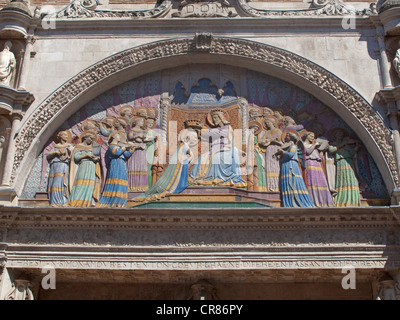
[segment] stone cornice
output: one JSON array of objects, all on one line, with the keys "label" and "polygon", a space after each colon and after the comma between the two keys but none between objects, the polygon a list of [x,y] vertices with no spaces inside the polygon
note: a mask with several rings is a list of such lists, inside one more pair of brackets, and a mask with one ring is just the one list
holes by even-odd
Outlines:
[{"label": "stone cornice", "polygon": [[[260,34],[264,35],[275,34],[289,36],[296,36],[301,33],[313,35],[318,34],[336,33],[342,36],[345,34],[366,34],[374,36],[376,32],[372,19],[376,17],[369,16],[357,17],[357,29],[350,28],[345,31],[341,25],[343,17],[339,16],[315,17],[309,17],[299,16],[289,17],[283,16],[278,18],[274,17],[267,19],[256,17],[251,18],[247,17],[240,17],[229,20],[229,24],[223,19],[210,18],[192,19],[173,18],[151,19],[140,20],[138,19],[101,20],[102,28],[98,28],[99,20],[84,19],[56,20],[56,28],[50,31],[39,27],[35,33],[39,39],[53,39],[75,37],[93,38],[122,37],[150,37],[160,38],[159,31],[161,27],[171,37],[181,37],[186,34],[192,34],[195,32],[207,32],[214,30],[213,35],[219,35],[234,34],[244,36],[251,36]],[[72,36],[70,32],[72,27],[74,31]],[[110,35],[111,31],[115,33]]]},{"label": "stone cornice", "polygon": [[0,85],[0,113],[12,113],[15,111],[19,112],[24,110],[31,105],[34,100],[34,96],[29,92],[23,89],[15,89],[8,86]]},{"label": "stone cornice", "polygon": [[41,20],[37,18],[32,17],[25,13],[13,10],[6,9],[2,9],[0,12],[0,33],[4,36],[11,38],[27,38],[29,35],[29,31],[31,28],[34,29],[40,24]]},{"label": "stone cornice", "polygon": [[[374,6],[363,10],[357,10],[339,0],[332,0],[318,1],[314,0],[309,8],[301,9],[291,9],[273,10],[257,9],[248,4],[246,0],[232,0],[218,1],[214,0],[198,1],[182,1],[178,7],[169,0],[162,1],[159,5],[147,10],[115,10],[99,9],[96,1],[92,0],[88,1],[78,0],[74,0],[60,11],[42,16],[45,19],[61,19],[65,20],[86,19],[123,19],[127,18],[136,19],[142,19],[163,17],[173,8],[171,18],[202,18],[206,17],[219,18],[227,18],[231,19],[241,16],[246,17],[258,17],[262,18],[277,17],[282,17],[317,16],[321,17],[350,15],[357,16],[368,16],[378,14]],[[185,11],[186,6],[191,8]],[[241,13],[239,16],[238,11]]]},{"label": "stone cornice", "polygon": [[[57,271],[57,277],[85,279],[89,276],[98,277],[97,272],[107,271],[107,273],[134,272],[148,280],[148,276],[140,272],[153,271],[160,272],[159,276],[163,276],[165,272],[187,272],[189,277],[195,272],[217,272],[229,270],[233,272],[249,271],[266,272],[277,270],[288,272],[308,270],[306,276],[315,279],[310,271],[337,270],[350,265],[358,270],[380,270],[400,267],[400,243],[398,235],[400,227],[397,217],[400,213],[400,207],[312,208],[228,209],[152,209],[124,208],[119,210],[104,208],[0,207],[0,235],[5,242],[0,243],[0,259],[7,268],[23,270],[29,273],[39,272],[44,266],[53,266]],[[80,271],[80,275],[68,273]]]},{"label": "stone cornice", "polygon": [[105,208],[63,208],[41,207],[0,207],[0,228],[59,229],[110,229],[133,230],[202,230],[206,229],[213,230],[225,229],[246,230],[289,230],[312,229],[345,229],[350,228],[365,229],[400,228],[398,217],[400,213],[400,207],[371,207],[349,208],[301,208],[237,209],[151,209],[126,208],[117,210]]}]

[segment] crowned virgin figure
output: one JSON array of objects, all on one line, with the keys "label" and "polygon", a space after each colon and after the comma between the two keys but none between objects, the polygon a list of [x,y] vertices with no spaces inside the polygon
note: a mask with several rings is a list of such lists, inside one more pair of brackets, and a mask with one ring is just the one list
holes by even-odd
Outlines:
[{"label": "crowned virgin figure", "polygon": [[235,145],[233,129],[226,118],[222,109],[215,109],[210,112],[209,120],[211,128],[202,130],[201,139],[202,143],[208,146],[207,150],[202,153],[198,160],[194,165],[190,173],[190,177],[194,184],[203,185],[222,185],[240,187],[245,187],[246,183],[241,176],[241,172],[239,158],[239,152]]}]

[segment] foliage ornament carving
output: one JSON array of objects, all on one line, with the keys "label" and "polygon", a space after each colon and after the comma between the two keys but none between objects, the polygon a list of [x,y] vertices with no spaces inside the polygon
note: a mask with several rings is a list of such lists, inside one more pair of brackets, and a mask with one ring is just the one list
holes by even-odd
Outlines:
[{"label": "foliage ornament carving", "polygon": [[163,1],[160,5],[148,10],[122,11],[124,10],[101,10],[97,9],[98,4],[97,0],[73,0],[67,7],[46,17],[47,18],[55,18],[59,19],[72,18],[139,18],[151,18],[158,17],[168,12],[171,8],[171,1],[167,0]]},{"label": "foliage ornament carving", "polygon": [[[284,50],[263,44],[245,40],[213,36],[208,54],[217,56],[226,55],[245,58],[269,64],[297,75],[328,93],[350,111],[369,133],[375,142],[390,171],[394,186],[400,186],[396,162],[392,146],[391,131],[385,125],[384,121],[368,102],[363,99],[354,89],[328,71],[306,59]],[[56,115],[61,110],[68,107],[69,103],[91,87],[111,76],[125,69],[148,62],[168,57],[198,54],[195,38],[183,38],[179,39],[166,40],[129,49],[114,55],[86,69],[65,83],[40,104],[23,125],[15,140],[16,148],[12,173],[9,184],[13,185],[22,162],[34,140]]]},{"label": "foliage ornament carving", "polygon": [[374,5],[368,9],[361,10],[357,10],[351,6],[344,3],[340,0],[313,0],[310,8],[305,9],[283,10],[273,10],[257,9],[248,4],[248,0],[237,0],[240,8],[249,15],[255,17],[282,16],[315,16],[326,15],[330,16],[353,15],[361,16],[366,15],[373,15],[378,14]]},{"label": "foliage ornament carving", "polygon": [[[182,18],[205,17],[234,17],[238,16],[237,7],[241,9],[244,14],[248,16],[258,17],[281,16],[318,16],[325,15],[330,16],[353,15],[362,16],[377,15],[376,3],[371,4],[370,8],[362,10],[357,10],[350,5],[344,3],[340,0],[313,0],[310,8],[305,9],[281,10],[273,10],[257,9],[251,6],[247,0],[236,0],[233,5],[227,0],[211,0],[207,1],[193,0],[180,0],[179,6],[176,11],[172,13],[172,17]],[[72,0],[65,8],[57,12],[42,16],[42,18],[72,19],[77,18],[136,18],[140,19],[147,18],[154,18],[163,16],[169,12],[172,8],[172,2],[169,0],[163,0],[152,9],[144,10],[100,10],[97,8],[100,3],[96,0]]]}]

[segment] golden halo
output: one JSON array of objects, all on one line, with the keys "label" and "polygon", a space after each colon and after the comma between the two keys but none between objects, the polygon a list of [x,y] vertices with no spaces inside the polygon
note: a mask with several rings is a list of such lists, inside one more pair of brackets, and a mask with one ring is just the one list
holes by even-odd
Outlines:
[{"label": "golden halo", "polygon": [[141,119],[145,120],[145,118],[141,116],[134,116],[131,120],[130,125],[132,129],[133,125],[133,124],[136,119]]},{"label": "golden halo", "polygon": [[[248,112],[249,116],[252,117],[257,117],[261,116],[260,110],[261,111],[259,107],[251,107]],[[257,115],[255,116],[251,116],[251,112],[252,110],[256,110],[257,111]]]},{"label": "golden halo", "polygon": [[258,130],[253,133],[256,135],[257,135],[261,132],[262,128],[261,122],[260,124],[258,121],[252,121],[249,123],[249,127],[250,129],[252,125],[254,125],[258,126]]},{"label": "golden halo", "polygon": [[115,127],[115,122],[120,121],[120,122],[123,121],[123,122],[127,124],[126,125],[127,127],[128,123],[126,119],[127,118],[121,117],[118,117],[114,118],[113,124]]},{"label": "golden halo", "polygon": [[[311,131],[309,131],[305,129],[301,131],[300,134],[299,133],[301,139],[303,140],[303,137],[310,133],[313,133],[315,137],[315,133]],[[315,138],[314,139],[315,141]]]},{"label": "golden halo", "polygon": [[146,123],[146,120],[150,119],[154,120],[153,123],[152,127],[149,129],[154,129],[156,127],[157,123],[156,124],[156,119],[153,118],[153,117],[149,117],[146,119],[145,120]]},{"label": "golden halo", "polygon": [[82,141],[82,137],[87,136],[85,135],[92,134],[94,136],[94,140],[97,141],[97,133],[91,130],[87,130],[87,131],[82,132],[80,136],[79,137],[79,143],[83,142]]},{"label": "golden halo", "polygon": [[214,108],[216,109],[212,109],[207,115],[207,119],[208,123],[212,125],[212,126],[216,126],[215,125],[212,119],[212,114],[215,113],[222,113],[224,118],[226,119],[226,121],[230,122],[229,120],[229,116],[225,111],[224,109],[218,108]]},{"label": "golden halo", "polygon": [[88,131],[84,129],[84,128],[87,123],[91,123],[92,124],[96,127],[97,127],[97,122],[95,120],[89,119],[87,119],[81,122],[81,129],[84,131]]},{"label": "golden halo", "polygon": [[145,107],[139,107],[135,109],[135,113],[134,113],[136,116],[147,117],[147,108]]},{"label": "golden halo", "polygon": [[279,120],[277,121],[281,121],[278,119],[279,118],[275,116],[276,113],[280,113],[280,114],[282,117],[282,119],[280,119],[283,121],[286,115],[285,114],[285,110],[283,108],[279,107],[280,108],[274,108],[273,110],[274,116]]},{"label": "golden halo", "polygon": [[[152,118],[156,120],[158,116],[158,112],[157,108],[150,107],[146,109],[147,113],[147,118]],[[149,115],[149,113],[154,113],[154,115],[152,116]]]},{"label": "golden halo", "polygon": [[104,118],[101,120],[101,123],[105,123],[106,120],[110,119],[113,124],[115,120],[115,119],[116,118],[112,117],[109,116]]},{"label": "golden halo", "polygon": [[290,132],[294,134],[298,139],[299,141],[300,139],[300,134],[295,130],[291,129],[287,129],[283,131],[281,137],[281,141],[284,142],[285,142],[286,135]]},{"label": "golden halo", "polygon": [[279,121],[276,117],[272,115],[267,115],[269,116],[264,116],[263,119],[263,128],[267,130],[268,130],[265,125],[265,120],[272,120],[274,123],[275,127],[277,127],[279,123]]},{"label": "golden halo", "polygon": [[68,130],[61,130],[63,129],[59,130],[55,133],[53,137],[53,141],[56,143],[58,143],[58,137],[59,133],[64,132],[66,132],[68,134],[68,138],[67,143],[71,143],[72,139],[72,133]]},{"label": "golden halo", "polygon": [[[262,106],[261,109],[262,109],[262,113],[264,116],[264,117],[267,116],[273,116],[274,111],[271,106]],[[271,113],[266,115],[265,115],[265,111],[266,109],[270,110]]]},{"label": "golden halo", "polygon": [[122,118],[123,116],[122,114],[124,110],[131,110],[131,114],[134,115],[135,113],[135,111],[133,107],[129,105],[124,105],[126,106],[121,107],[118,112],[118,113]]},{"label": "golden halo", "polygon": [[113,135],[114,137],[117,133],[118,134],[126,140],[126,135],[125,131],[122,130],[118,130],[113,132],[109,135],[108,140],[109,142],[111,138],[112,141]]}]

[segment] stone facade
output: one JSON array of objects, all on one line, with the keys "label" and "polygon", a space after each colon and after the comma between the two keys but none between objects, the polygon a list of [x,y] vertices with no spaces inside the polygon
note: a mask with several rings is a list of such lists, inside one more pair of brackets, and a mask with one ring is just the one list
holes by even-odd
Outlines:
[{"label": "stone facade", "polygon": [[[1,4],[0,25],[0,202],[0,299],[14,300],[53,299],[399,299],[400,262],[399,247],[400,155],[399,116],[400,5],[393,1],[366,2],[330,1],[245,1],[239,0],[193,1],[52,1],[14,0]],[[273,115],[268,111],[281,113],[280,130],[298,135],[297,141],[300,175],[305,185],[303,194],[326,187],[315,186],[305,165],[306,133],[312,132],[338,150],[342,145],[333,143],[333,133],[340,129],[348,134],[340,142],[348,141],[355,174],[351,186],[338,186],[328,191],[335,201],[332,205],[287,207],[282,173],[279,190],[268,189],[268,182],[262,183],[268,156],[259,133],[270,130],[264,122]],[[190,171],[179,171],[179,189],[175,182],[177,172],[167,180],[173,156],[186,146],[184,157],[205,160],[199,144],[190,145],[191,140],[214,134],[218,130],[225,133],[221,148],[240,159],[238,180],[223,179],[235,171],[213,163],[213,147],[209,161],[219,172],[209,184],[194,174],[193,163],[177,162]],[[106,150],[116,139],[117,131],[120,136],[117,146],[131,153],[126,158],[141,155],[155,160],[132,173],[127,170],[129,189],[117,189],[127,201],[117,209],[108,202],[102,203],[113,167],[106,160]],[[65,160],[65,169],[52,167],[52,152],[58,152],[57,159],[73,157],[78,149],[92,152],[93,167],[88,166],[95,188],[100,187],[100,195],[93,191],[77,206],[72,206],[74,180],[72,160]],[[153,128],[157,139],[141,141],[133,139],[136,117],[152,121],[152,126],[145,130],[145,138]],[[358,203],[338,201],[337,192],[347,188],[355,192]],[[346,270],[355,271],[356,290],[342,285]],[[42,285],[46,270],[56,274],[56,290]],[[132,175],[146,174],[145,189],[134,187]],[[65,199],[55,201],[53,195],[65,186]],[[321,174],[328,177],[328,169],[323,158]],[[277,143],[284,149],[287,132]],[[54,179],[64,173],[64,180],[57,186]],[[127,124],[119,130],[116,123],[117,119]],[[189,128],[194,135],[179,134]],[[178,146],[171,143],[175,131]],[[336,177],[341,169],[336,158]],[[291,126],[284,121],[289,118],[296,122]],[[218,116],[224,125],[218,125]]]}]

